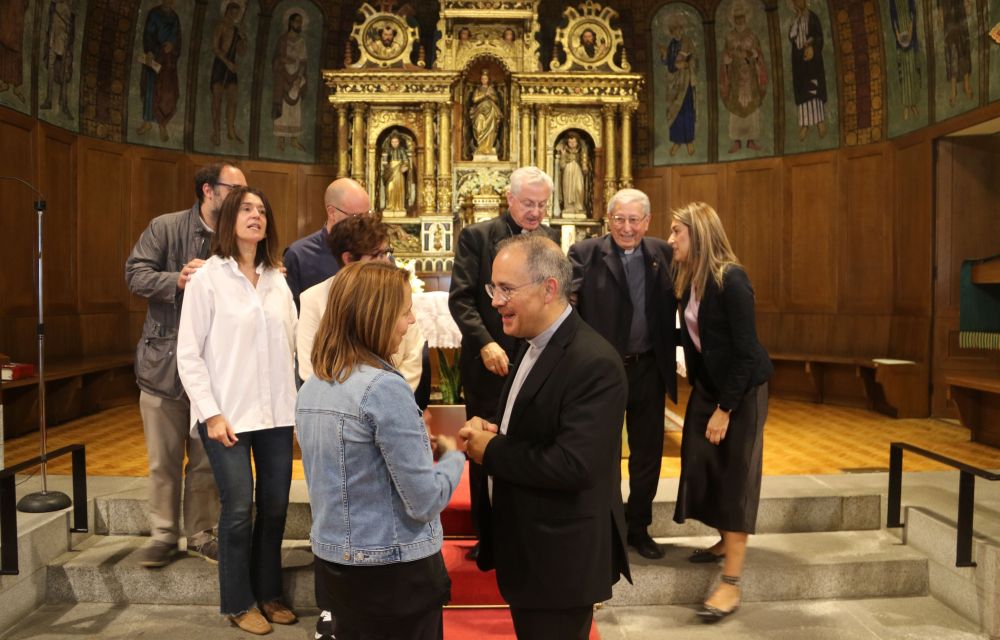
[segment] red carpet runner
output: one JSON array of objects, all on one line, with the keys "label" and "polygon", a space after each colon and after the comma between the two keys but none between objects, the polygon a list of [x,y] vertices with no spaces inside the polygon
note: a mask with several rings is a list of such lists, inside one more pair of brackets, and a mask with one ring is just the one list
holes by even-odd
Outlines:
[{"label": "red carpet runner", "polygon": [[[452,598],[450,606],[459,608],[446,608],[444,612],[444,640],[513,640],[515,636],[509,610],[501,607],[505,604],[498,590],[494,571],[483,573],[476,567],[475,562],[465,557],[474,544],[470,510],[468,476],[468,466],[449,505],[441,516],[445,536],[452,539],[446,539],[442,552],[452,583]],[[600,640],[595,626],[591,629],[590,640]],[[495,607],[494,608],[460,608],[471,607]]]}]

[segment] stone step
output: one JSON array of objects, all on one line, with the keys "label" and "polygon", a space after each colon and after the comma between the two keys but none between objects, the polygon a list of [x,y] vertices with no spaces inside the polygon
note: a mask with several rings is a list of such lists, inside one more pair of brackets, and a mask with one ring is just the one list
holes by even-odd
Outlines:
[{"label": "stone step", "polygon": [[[745,600],[749,601],[779,601],[823,598],[832,599],[926,595],[927,591],[927,561],[923,556],[903,546],[897,538],[884,531],[757,535],[752,538],[745,573]],[[134,554],[148,538],[133,536],[94,536],[48,568],[47,602],[98,602],[148,604],[218,604],[217,567],[198,558],[184,557],[161,569],[147,569],[138,565]],[[631,556],[634,587],[624,583],[617,584],[611,606],[696,603],[702,601],[716,578],[719,567],[693,564],[686,561],[691,549],[712,544],[712,537],[660,539],[669,546],[666,559],[651,562],[636,555]],[[285,568],[285,595],[295,607],[314,607],[312,558],[307,541],[286,541],[283,561]]]},{"label": "stone step", "polygon": [[[761,498],[756,529],[758,533],[786,533],[863,530],[872,530],[880,528],[881,498],[876,494],[860,495],[815,495]],[[147,502],[144,491],[134,491],[97,498],[95,520],[98,533],[108,535],[148,535],[150,528]],[[666,537],[708,535],[713,530],[691,519],[682,525],[673,522],[674,501],[656,501],[653,506],[653,523],[648,531],[655,537]],[[294,489],[288,509],[285,534],[285,539],[308,539],[311,522],[311,513],[307,497]]]}]

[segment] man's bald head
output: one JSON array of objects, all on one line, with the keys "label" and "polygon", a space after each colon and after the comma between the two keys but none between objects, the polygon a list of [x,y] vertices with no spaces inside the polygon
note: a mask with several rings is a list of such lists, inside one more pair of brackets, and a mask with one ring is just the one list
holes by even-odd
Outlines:
[{"label": "man's bald head", "polygon": [[334,225],[347,218],[359,215],[367,215],[371,208],[371,202],[367,192],[361,184],[350,178],[340,178],[330,183],[326,189],[324,196],[324,203],[327,214],[327,230],[331,229]]}]

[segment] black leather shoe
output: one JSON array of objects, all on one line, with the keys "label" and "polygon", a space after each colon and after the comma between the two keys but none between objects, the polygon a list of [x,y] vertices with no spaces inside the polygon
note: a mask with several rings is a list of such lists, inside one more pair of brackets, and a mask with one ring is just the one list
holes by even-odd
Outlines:
[{"label": "black leather shoe", "polygon": [[480,549],[480,545],[478,541],[476,544],[471,548],[469,550],[466,554],[466,559],[473,561],[477,561]]},{"label": "black leather shoe", "polygon": [[699,549],[692,553],[688,558],[689,562],[696,563],[711,563],[720,561],[725,558],[725,554],[717,554],[708,549]]},{"label": "black leather shoe", "polygon": [[629,531],[627,534],[627,544],[635,548],[640,555],[648,559],[660,559],[664,557],[664,551],[648,534],[644,529],[639,531]]}]

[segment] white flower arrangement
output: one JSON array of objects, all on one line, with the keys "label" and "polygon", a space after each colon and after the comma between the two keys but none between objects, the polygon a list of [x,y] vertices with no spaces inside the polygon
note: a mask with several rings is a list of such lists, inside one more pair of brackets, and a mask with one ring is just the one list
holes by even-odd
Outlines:
[{"label": "white flower arrangement", "polygon": [[397,267],[407,270],[410,275],[409,283],[413,294],[422,293],[425,285],[424,281],[416,275],[416,258],[410,258],[406,259],[400,258],[396,258],[395,262]]},{"label": "white flower arrangement", "polygon": [[460,196],[491,194],[502,195],[509,185],[509,175],[493,170],[479,169],[473,174],[467,174],[459,187],[458,192]]}]

